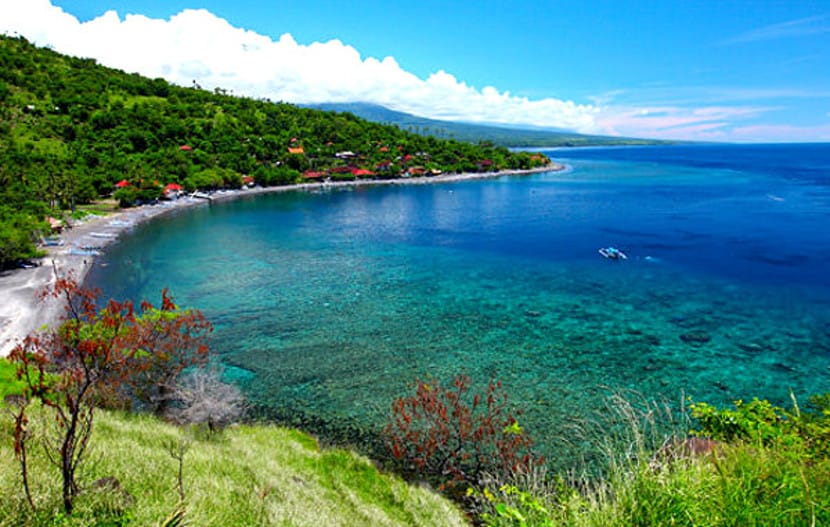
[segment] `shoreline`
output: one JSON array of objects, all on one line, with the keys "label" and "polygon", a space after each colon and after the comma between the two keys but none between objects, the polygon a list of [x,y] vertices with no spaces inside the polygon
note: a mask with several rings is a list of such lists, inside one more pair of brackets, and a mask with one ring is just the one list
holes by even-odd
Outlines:
[{"label": "shoreline", "polygon": [[565,166],[557,162],[545,167],[523,170],[509,170],[494,172],[453,174],[384,180],[366,180],[308,183],[241,190],[217,191],[206,198],[184,197],[174,200],[122,210],[105,216],[90,216],[74,223],[72,227],[59,235],[62,245],[43,247],[47,254],[39,260],[39,265],[33,268],[8,270],[0,273],[0,293],[4,300],[0,305],[0,357],[6,357],[26,336],[55,322],[62,315],[63,307],[57,300],[39,300],[36,294],[54,281],[56,271],[64,276],[71,273],[78,282],[83,284],[88,273],[94,264],[96,256],[109,245],[117,242],[121,235],[138,225],[174,211],[247,197],[273,193],[367,186],[435,184],[478,180],[565,170]]}]

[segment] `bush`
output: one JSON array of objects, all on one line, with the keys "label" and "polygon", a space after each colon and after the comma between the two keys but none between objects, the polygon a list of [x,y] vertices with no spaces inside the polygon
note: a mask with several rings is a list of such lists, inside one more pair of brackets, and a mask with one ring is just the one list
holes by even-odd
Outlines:
[{"label": "bush", "polygon": [[466,376],[457,376],[450,387],[444,387],[436,379],[428,382],[416,380],[414,395],[397,399],[392,406],[392,416],[383,433],[389,452],[405,471],[420,475],[444,487],[457,487],[458,483],[477,486],[487,473],[504,476],[527,469],[536,461],[531,452],[532,440],[522,429],[508,407],[508,396],[498,381],[489,383],[483,395],[470,393],[471,379]]},{"label": "bush", "polygon": [[789,410],[776,406],[765,400],[754,399],[748,403],[738,400],[734,402],[734,408],[720,408],[704,403],[695,403],[691,405],[692,416],[698,421],[700,428],[692,433],[696,435],[729,442],[745,441],[755,444],[786,447],[797,455],[812,458],[830,458],[830,394],[811,396],[807,411],[802,411],[793,396],[793,409]]},{"label": "bush", "polygon": [[240,419],[245,412],[245,399],[240,390],[235,386],[221,381],[222,370],[217,367],[196,369],[183,377],[179,382],[172,397],[174,402],[168,413],[173,420],[180,424],[189,424],[206,425],[212,433]]}]

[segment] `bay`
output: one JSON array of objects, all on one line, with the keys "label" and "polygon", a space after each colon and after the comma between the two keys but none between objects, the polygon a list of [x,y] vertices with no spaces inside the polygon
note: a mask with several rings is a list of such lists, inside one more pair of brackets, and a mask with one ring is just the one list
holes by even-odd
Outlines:
[{"label": "bay", "polygon": [[[567,455],[558,445],[572,441],[573,423],[603,414],[609,393],[619,390],[665,398],[677,406],[685,396],[718,404],[758,396],[786,405],[791,390],[798,398],[830,390],[830,148],[826,145],[689,145],[660,147],[553,150],[546,153],[569,166],[567,171],[435,185],[360,187],[330,191],[272,194],[190,210],[139,226],[100,259],[87,281],[110,298],[156,299],[162,287],[169,287],[178,303],[203,310],[216,327],[213,346],[253,403],[284,419],[295,416],[335,435],[346,429],[373,434],[382,427],[394,398],[404,394],[416,377],[448,379],[466,373],[481,387],[491,379],[501,379],[513,403],[525,409],[520,421],[549,455]],[[626,261],[606,260],[597,249],[613,245],[629,255]]]}]

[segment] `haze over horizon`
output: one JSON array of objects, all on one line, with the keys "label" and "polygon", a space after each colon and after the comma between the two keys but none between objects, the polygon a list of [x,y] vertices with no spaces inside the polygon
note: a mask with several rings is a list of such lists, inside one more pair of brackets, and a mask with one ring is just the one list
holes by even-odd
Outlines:
[{"label": "haze over horizon", "polygon": [[214,0],[183,0],[136,2],[124,0],[0,0],[0,32],[21,36],[62,53],[94,58],[102,64],[188,86],[195,83],[208,90],[220,87],[240,95],[297,103],[369,102],[432,119],[569,129],[581,133],[662,139],[749,142],[797,142],[830,141],[830,78],[825,69],[830,60],[830,8],[821,2],[669,2],[653,5],[633,0],[577,2],[516,2],[506,6],[495,0],[483,0],[473,5],[448,5],[435,1],[389,5],[361,0],[346,4],[323,0],[294,3],[266,3],[259,0],[239,0],[230,4]]}]

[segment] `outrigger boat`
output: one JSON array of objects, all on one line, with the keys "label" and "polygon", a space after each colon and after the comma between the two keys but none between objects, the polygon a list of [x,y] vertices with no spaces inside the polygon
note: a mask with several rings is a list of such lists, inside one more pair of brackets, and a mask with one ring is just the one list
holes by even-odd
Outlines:
[{"label": "outrigger boat", "polygon": [[624,260],[628,257],[621,251],[613,246],[605,248],[600,248],[598,251],[602,256],[608,259],[619,260]]}]

